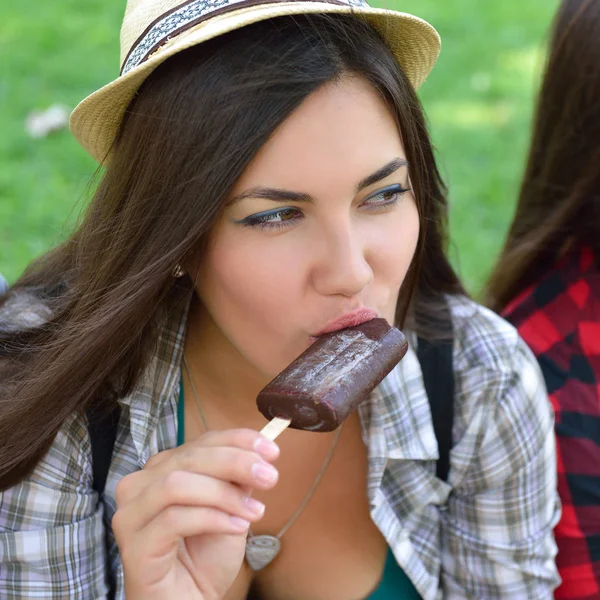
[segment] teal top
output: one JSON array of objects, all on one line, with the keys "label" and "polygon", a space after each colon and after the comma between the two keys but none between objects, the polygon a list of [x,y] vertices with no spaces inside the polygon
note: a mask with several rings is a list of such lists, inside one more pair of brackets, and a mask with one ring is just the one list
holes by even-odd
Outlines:
[{"label": "teal top", "polygon": [[[374,592],[370,594],[366,600],[422,600],[420,596],[409,579],[401,568],[397,563],[391,550],[388,548],[382,579]],[[180,379],[180,395],[178,405],[178,424],[177,441],[178,447],[184,443],[185,422],[184,424],[184,401],[183,378]]]}]

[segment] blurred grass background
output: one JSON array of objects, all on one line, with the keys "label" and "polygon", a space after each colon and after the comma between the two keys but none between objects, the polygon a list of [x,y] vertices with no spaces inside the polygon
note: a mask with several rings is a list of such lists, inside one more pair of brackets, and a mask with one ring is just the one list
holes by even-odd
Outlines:
[{"label": "blurred grass background", "polygon": [[[522,0],[518,2],[497,2],[465,0],[378,0],[377,5],[409,11],[430,21],[441,34],[443,47],[439,62],[419,93],[427,113],[442,172],[450,188],[452,260],[471,292],[477,294],[497,254],[513,211],[527,147],[534,96],[543,64],[547,30],[558,0]],[[118,34],[126,0],[56,0],[31,4],[17,0],[4,0],[0,23],[0,241],[0,272],[13,282],[29,261],[62,239],[84,201],[96,166],[65,129],[42,139],[30,139],[23,128],[27,113],[61,103],[73,108],[79,100],[118,75]]]}]

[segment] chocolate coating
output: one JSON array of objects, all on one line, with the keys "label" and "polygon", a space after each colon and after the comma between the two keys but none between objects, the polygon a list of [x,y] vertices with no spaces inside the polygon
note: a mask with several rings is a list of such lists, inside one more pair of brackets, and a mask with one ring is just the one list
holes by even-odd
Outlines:
[{"label": "chocolate coating", "polygon": [[257,397],[258,410],[268,419],[278,416],[291,419],[291,428],[324,432],[335,430],[356,409],[404,356],[408,347],[405,337],[398,329],[392,327],[381,317],[356,326],[323,335],[264,388]]}]

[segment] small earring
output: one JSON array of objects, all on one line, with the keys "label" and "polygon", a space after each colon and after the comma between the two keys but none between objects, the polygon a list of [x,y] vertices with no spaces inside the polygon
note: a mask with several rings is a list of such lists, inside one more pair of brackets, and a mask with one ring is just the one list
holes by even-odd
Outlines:
[{"label": "small earring", "polygon": [[180,264],[177,264],[173,270],[171,275],[175,278],[180,278],[184,276],[185,272],[183,268],[182,268]]}]

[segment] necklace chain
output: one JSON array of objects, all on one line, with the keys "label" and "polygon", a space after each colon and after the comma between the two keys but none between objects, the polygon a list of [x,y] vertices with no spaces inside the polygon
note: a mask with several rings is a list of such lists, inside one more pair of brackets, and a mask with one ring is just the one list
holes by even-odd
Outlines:
[{"label": "necklace chain", "polygon": [[[298,507],[287,522],[276,535],[275,537],[280,538],[284,535],[300,515],[312,497],[326,470],[330,462],[341,433],[342,427],[341,425],[336,432],[335,436],[322,465],[311,486]],[[205,431],[209,432],[209,429],[204,412],[200,403],[199,399],[191,373],[185,353],[183,359],[185,368],[197,409],[200,415]],[[249,536],[253,538],[254,534],[249,529]]]}]

